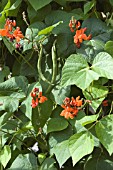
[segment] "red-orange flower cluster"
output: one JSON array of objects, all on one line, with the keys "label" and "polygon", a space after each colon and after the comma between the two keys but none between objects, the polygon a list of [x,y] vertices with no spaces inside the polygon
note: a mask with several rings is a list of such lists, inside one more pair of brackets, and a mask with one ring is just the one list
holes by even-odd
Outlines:
[{"label": "red-orange flower cluster", "polygon": [[8,19],[7,19],[5,24],[4,29],[0,29],[0,36],[4,36],[11,39],[12,40],[16,39],[16,42],[18,42],[22,39],[20,38],[24,38],[24,37],[20,29],[20,27],[16,27],[16,28],[13,32],[13,27],[17,26],[16,25],[16,21],[14,19],[13,21]]},{"label": "red-orange flower cluster", "polygon": [[36,108],[34,107],[38,106],[39,103],[43,103],[48,99],[44,96],[42,96],[42,92],[39,92],[39,88],[34,88],[32,92],[31,91],[32,103],[31,104],[32,108]]},{"label": "red-orange flower cluster", "polygon": [[76,44],[77,48],[80,48],[80,44],[84,41],[82,40],[90,40],[92,36],[91,34],[87,36],[85,33],[85,30],[86,32],[87,28],[80,28],[81,25],[79,21],[78,21],[72,17],[72,19],[70,21],[69,25],[71,32],[74,32],[75,30],[76,33],[74,37],[74,43]]},{"label": "red-orange flower cluster", "polygon": [[78,48],[80,48],[80,44],[84,41],[82,40],[90,40],[91,38],[91,33],[88,37],[84,32],[88,29],[86,28],[81,28],[81,29],[76,31],[76,33],[74,37],[74,42]]},{"label": "red-orange flower cluster", "polygon": [[63,108],[65,109],[61,112],[60,116],[63,116],[67,119],[71,118],[72,119],[75,117],[80,109],[80,108],[82,105],[82,100],[80,100],[80,96],[78,96],[77,98],[76,96],[76,100],[73,96],[71,99],[67,97],[65,99],[63,102],[64,104],[60,106]]}]

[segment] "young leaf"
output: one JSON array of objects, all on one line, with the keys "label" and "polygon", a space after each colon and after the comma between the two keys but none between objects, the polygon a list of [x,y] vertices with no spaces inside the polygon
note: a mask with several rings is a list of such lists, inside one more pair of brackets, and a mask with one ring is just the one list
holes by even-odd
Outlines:
[{"label": "young leaf", "polygon": [[0,154],[0,161],[4,168],[5,168],[7,164],[11,158],[11,151],[9,145],[5,145],[1,151]]},{"label": "young leaf", "polygon": [[61,168],[62,165],[67,161],[70,156],[69,147],[69,140],[65,140],[67,141],[64,141],[58,144],[52,149],[52,153],[54,153],[59,164],[60,168]]},{"label": "young leaf", "polygon": [[68,125],[68,123],[65,119],[59,118],[53,118],[49,120],[47,126],[47,133],[48,133],[56,131],[60,131],[66,129]]},{"label": "young leaf", "polygon": [[100,120],[99,121],[96,125],[95,127],[96,129],[97,138],[98,137],[100,141],[106,149],[108,152],[110,156],[113,152],[113,139],[112,141],[113,135],[113,115],[107,115],[107,116],[103,118]]},{"label": "young leaf", "polygon": [[93,151],[94,145],[94,140],[92,135],[87,131],[83,131],[83,132],[78,133],[74,135],[71,138],[70,136],[69,143],[69,148],[70,154],[72,157],[73,163],[73,167],[80,159],[89,154]]},{"label": "young leaf", "polygon": [[59,25],[59,24],[63,23],[63,21],[59,21],[59,22],[55,24],[44,29],[38,32],[38,35],[45,35],[51,33],[53,29]]}]

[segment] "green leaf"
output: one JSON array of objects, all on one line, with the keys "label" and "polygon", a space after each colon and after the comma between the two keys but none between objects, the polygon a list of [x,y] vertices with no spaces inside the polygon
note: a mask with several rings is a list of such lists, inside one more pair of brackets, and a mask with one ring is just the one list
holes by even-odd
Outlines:
[{"label": "green leaf", "polygon": [[53,100],[55,100],[56,104],[62,105],[60,104],[62,104],[64,99],[68,96],[70,95],[70,90],[71,90],[70,86],[69,86],[62,88],[58,89],[60,88],[57,88],[57,85],[52,91],[53,96]]},{"label": "green leaf", "polygon": [[113,7],[113,1],[111,0],[109,0],[110,3]]},{"label": "green leaf", "polygon": [[29,154],[21,155],[23,154],[21,154],[15,159],[10,168],[7,169],[9,170],[16,170],[14,169],[19,170],[34,170],[38,169],[37,161],[35,155],[31,153]]},{"label": "green leaf", "polygon": [[4,101],[3,102],[3,106],[5,111],[9,112],[13,112],[17,110],[19,105],[19,100],[16,98],[10,97],[6,97]]},{"label": "green leaf", "polygon": [[108,93],[108,88],[98,84],[98,80],[97,83],[92,84],[94,85],[88,86],[90,87],[86,89],[88,90],[83,91],[83,93],[85,97],[87,100],[91,100],[91,106],[94,110],[95,112],[99,106],[107,95]]},{"label": "green leaf", "polygon": [[43,0],[38,0],[38,2],[35,0],[28,0],[29,2],[36,11],[41,8],[45,6],[51,2],[53,0],[45,0],[47,1]]},{"label": "green leaf", "polygon": [[22,0],[16,0],[16,2],[7,10],[13,10],[17,9],[20,4],[21,4]]},{"label": "green leaf", "polygon": [[59,118],[52,118],[48,121],[47,128],[47,133],[53,132],[56,131],[60,131],[66,129],[68,125],[68,123],[65,119]]},{"label": "green leaf", "polygon": [[12,113],[10,112],[5,112],[0,118],[0,126],[1,126],[6,123],[8,119],[12,116]]},{"label": "green leaf", "polygon": [[87,2],[84,6],[84,14],[86,14],[94,7],[95,3],[95,1],[94,0],[90,2]]},{"label": "green leaf", "polygon": [[51,33],[53,29],[59,25],[59,24],[63,23],[63,21],[59,21],[59,22],[55,24],[44,29],[38,32],[38,35],[45,35]]},{"label": "green leaf", "polygon": [[83,125],[81,126],[85,126],[86,125],[94,122],[97,121],[97,120],[99,116],[98,114],[96,115],[86,116],[79,120],[76,121],[81,124]]},{"label": "green leaf", "polygon": [[46,158],[42,164],[40,168],[40,170],[57,170],[55,166],[54,167],[55,161],[53,158]]},{"label": "green leaf", "polygon": [[75,84],[77,86],[83,90],[85,90],[90,84],[93,80],[98,80],[99,76],[100,75],[94,72],[95,71],[90,70],[90,68],[88,64],[82,55],[78,54],[74,54],[70,56],[66,61],[62,71],[62,77],[61,86],[66,86]]},{"label": "green leaf", "polygon": [[[8,1],[3,10],[1,13],[2,15],[0,17],[0,28],[3,28],[5,24],[6,21],[4,20],[6,19],[5,16],[7,12],[5,11],[10,8],[11,3],[10,0],[8,0]],[[3,3],[3,2],[2,1],[2,3]]]},{"label": "green leaf", "polygon": [[94,145],[94,141],[92,136],[89,132],[85,131],[78,133],[74,135],[71,138],[70,136],[69,143],[69,148],[70,154],[72,157],[73,163],[73,167],[80,159],[89,154],[93,151]]},{"label": "green leaf", "polygon": [[69,140],[65,140],[67,141],[64,141],[58,144],[52,149],[52,153],[54,153],[59,164],[60,168],[61,168],[63,164],[67,161],[70,156],[69,147]]},{"label": "green leaf", "polygon": [[15,1],[7,11],[7,16],[17,16],[19,9],[19,8],[21,4],[22,0],[16,0],[16,3]]},{"label": "green leaf", "polygon": [[39,105],[38,106],[38,107],[32,109],[32,124],[36,132],[38,132],[39,128],[44,126],[46,122],[50,116],[52,112],[53,106],[53,105],[52,101],[48,99],[48,100],[43,103]]},{"label": "green leaf", "polygon": [[4,43],[8,49],[11,54],[12,54],[15,49],[15,48],[11,42],[5,37],[2,38]]},{"label": "green leaf", "polygon": [[69,139],[73,134],[73,131],[72,126],[68,126],[67,128],[61,131],[55,132],[50,133],[49,138],[49,144],[50,148],[52,148],[56,146],[57,144]]},{"label": "green leaf", "polygon": [[5,168],[7,164],[11,158],[11,151],[9,145],[5,145],[1,151],[0,154],[0,161],[4,168]]},{"label": "green leaf", "polygon": [[104,77],[109,79],[113,79],[113,59],[108,53],[104,52],[100,52],[99,55],[98,53],[93,62],[93,63],[92,67],[91,67],[93,71],[94,71],[100,75],[100,77]]},{"label": "green leaf", "polygon": [[112,49],[113,45],[113,41],[108,41],[105,45],[104,50],[108,53],[113,57],[113,47]]},{"label": "green leaf", "polygon": [[112,161],[107,158],[105,158],[99,155],[101,154],[99,152],[97,156],[96,154],[96,157],[92,158],[87,161],[85,165],[85,169],[83,170],[98,170],[102,169],[105,170],[103,169],[108,170],[113,170],[113,161]]},{"label": "green leaf", "polygon": [[[110,35],[111,33],[110,29],[106,24],[106,23],[99,19],[95,18],[89,18],[85,20],[84,21],[82,24],[83,29],[85,27],[87,27],[87,34],[92,34],[92,39],[98,40],[102,40],[104,42],[108,41],[110,39]],[[96,25],[96,27],[93,26]]]},{"label": "green leaf", "polygon": [[18,92],[23,91],[25,94],[27,91],[28,81],[26,77],[22,76],[17,76],[13,77],[9,79],[2,83],[0,83],[0,94],[2,94],[7,95],[7,94],[12,92],[12,93],[16,91],[20,91]]},{"label": "green leaf", "polygon": [[109,115],[105,117],[100,120],[99,121],[96,125],[95,128],[96,128],[96,132],[97,136],[104,147],[105,147],[109,154],[110,156],[113,152],[113,139],[112,141],[113,135],[113,115]]}]

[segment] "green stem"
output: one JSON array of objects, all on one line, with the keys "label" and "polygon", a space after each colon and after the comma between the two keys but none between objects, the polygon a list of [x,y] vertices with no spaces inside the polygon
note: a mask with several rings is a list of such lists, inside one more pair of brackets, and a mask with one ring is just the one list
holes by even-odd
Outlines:
[{"label": "green stem", "polygon": [[47,84],[51,84],[44,76],[41,69],[41,65],[43,52],[43,47],[41,43],[40,46],[40,51],[37,65],[38,71],[40,77],[43,81],[49,83]]},{"label": "green stem", "polygon": [[52,47],[52,55],[53,69],[52,76],[51,83],[48,88],[46,92],[46,93],[50,93],[52,89],[56,79],[57,73],[57,63],[56,50],[55,43],[56,45],[56,40],[55,40]]}]

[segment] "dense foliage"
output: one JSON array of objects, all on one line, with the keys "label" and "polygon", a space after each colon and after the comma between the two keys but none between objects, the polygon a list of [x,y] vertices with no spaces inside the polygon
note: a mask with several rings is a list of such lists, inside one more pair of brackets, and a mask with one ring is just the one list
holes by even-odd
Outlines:
[{"label": "dense foliage", "polygon": [[113,170],[113,82],[113,0],[20,0],[1,0],[0,3],[0,90],[0,169],[15,170],[59,170],[61,169],[70,170],[74,169],[79,170],[101,170],[99,169],[109,170]]}]

